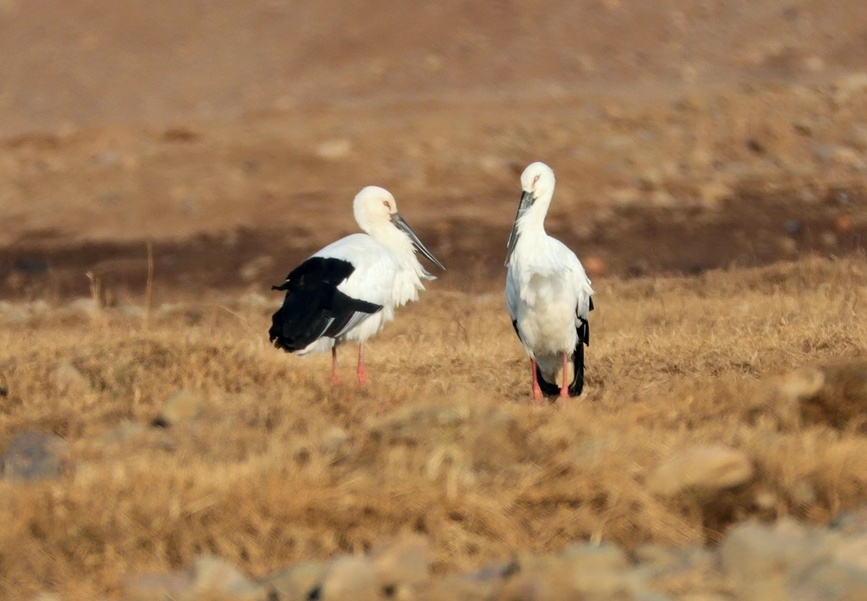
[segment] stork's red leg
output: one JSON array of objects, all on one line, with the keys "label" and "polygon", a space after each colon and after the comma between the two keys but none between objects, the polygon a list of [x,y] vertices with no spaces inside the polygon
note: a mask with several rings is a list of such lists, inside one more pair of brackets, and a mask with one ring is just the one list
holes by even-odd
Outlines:
[{"label": "stork's red leg", "polygon": [[331,350],[332,356],[332,368],[331,381],[333,385],[339,385],[339,378],[337,368],[337,349],[334,345]]},{"label": "stork's red leg", "polygon": [[560,390],[560,398],[568,398],[567,368],[568,364],[568,360],[566,352],[562,352],[562,382]]},{"label": "stork's red leg", "polygon": [[534,401],[539,401],[542,397],[542,392],[538,382],[536,364],[535,358],[531,358],[532,385],[532,397]]},{"label": "stork's red leg", "polygon": [[364,362],[364,348],[363,343],[360,343],[359,346],[358,363],[357,370],[357,376],[359,384],[364,384],[368,381],[368,377],[366,369]]}]

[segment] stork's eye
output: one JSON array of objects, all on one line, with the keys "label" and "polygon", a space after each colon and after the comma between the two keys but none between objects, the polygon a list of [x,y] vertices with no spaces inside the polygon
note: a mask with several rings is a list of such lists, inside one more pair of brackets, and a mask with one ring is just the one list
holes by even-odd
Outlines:
[{"label": "stork's eye", "polygon": [[534,178],[533,181],[534,186],[539,180],[540,179],[540,175],[537,174]]},{"label": "stork's eye", "polygon": [[382,201],[382,203],[390,212],[391,210],[391,206],[389,202],[387,201]]}]

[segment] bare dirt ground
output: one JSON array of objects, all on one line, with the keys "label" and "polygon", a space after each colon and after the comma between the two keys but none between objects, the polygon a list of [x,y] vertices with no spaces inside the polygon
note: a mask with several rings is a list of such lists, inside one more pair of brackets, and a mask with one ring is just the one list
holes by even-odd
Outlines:
[{"label": "bare dirt ground", "polygon": [[[23,550],[0,558],[10,595],[50,588],[82,596],[108,593],[124,571],[181,566],[203,548],[222,553],[254,573],[303,557],[357,549],[430,513],[437,570],[456,570],[524,548],[547,552],[574,538],[597,536],[631,547],[643,541],[714,543],[730,524],[746,515],[791,513],[818,522],[867,499],[864,483],[843,486],[799,454],[799,444],[851,444],[827,460],[853,478],[847,466],[864,438],[850,431],[841,443],[819,428],[786,431],[782,445],[764,447],[739,387],[805,363],[864,354],[857,316],[863,299],[863,250],[867,227],[867,4],[856,0],[497,2],[290,2],[281,0],[137,3],[0,0],[0,300],[28,308],[7,312],[0,383],[4,388],[1,444],[17,431],[43,427],[67,438],[79,458],[107,456],[96,439],[126,420],[146,424],[162,399],[177,387],[203,390],[215,414],[184,435],[139,434],[148,451],[117,450],[110,473],[79,471],[71,490],[54,483],[23,491],[6,482],[5,547]],[[577,497],[536,487],[556,473],[560,455],[579,452],[572,442],[553,442],[550,458],[529,442],[505,454],[523,466],[516,490],[484,484],[471,502],[418,481],[423,503],[407,514],[377,509],[382,482],[367,484],[346,474],[373,474],[389,449],[362,442],[379,426],[361,417],[391,415],[395,421],[451,395],[521,424],[519,439],[562,435],[559,414],[524,413],[522,358],[512,342],[499,300],[504,246],[519,195],[518,173],[533,159],[550,163],[559,181],[547,228],[579,253],[599,290],[587,397],[567,414],[567,424],[606,423],[587,437],[626,455],[594,465]],[[318,360],[300,363],[265,346],[269,308],[259,298],[295,264],[335,237],[355,230],[350,207],[355,192],[370,183],[392,190],[405,217],[448,268],[428,296],[384,334],[377,367],[387,373],[380,388],[344,395],[324,388]],[[710,518],[694,505],[648,501],[639,490],[647,465],[687,440],[720,440],[744,447],[762,468],[758,487],[777,495],[773,511],[732,503]],[[281,473],[279,457],[296,452],[295,435],[319,438],[335,419],[359,453],[340,468],[294,462]],[[462,446],[488,430],[474,424],[450,449],[458,480],[463,472],[511,470]],[[66,398],[42,379],[57,361],[72,361],[91,383],[80,398]],[[334,510],[285,505],[284,479],[311,488],[309,506],[333,501],[365,516],[349,524]],[[213,512],[164,514],[159,497],[213,498]],[[81,296],[135,317],[76,317],[61,310]],[[123,522],[89,523],[81,517],[104,489],[126,506],[100,508]],[[811,473],[819,496],[804,506],[785,491]],[[444,451],[424,440],[401,469],[418,475],[420,458]],[[430,356],[389,364],[390,354],[409,356],[412,342],[427,341]],[[481,499],[510,494],[508,520]],[[223,483],[201,483],[213,461],[225,467]],[[151,524],[150,534],[117,538],[130,522]],[[154,299],[143,310],[150,252]],[[444,304],[465,306],[462,319],[450,324]],[[229,515],[239,503],[255,516],[240,524]],[[274,387],[274,381],[302,386],[299,399]],[[304,535],[278,532],[304,515]],[[734,306],[729,299],[757,291],[761,299]],[[160,318],[160,305],[183,302],[184,309]],[[308,425],[298,425],[296,407],[308,407]],[[635,440],[619,441],[616,433],[637,427]],[[156,330],[135,333],[152,312]],[[686,407],[672,406],[671,398],[698,398]],[[710,427],[682,433],[681,421]],[[564,528],[553,516],[579,515]],[[427,382],[417,395],[411,378]],[[755,270],[784,260],[791,266]],[[800,302],[815,292],[815,308]],[[688,337],[709,345],[692,349]]]}]

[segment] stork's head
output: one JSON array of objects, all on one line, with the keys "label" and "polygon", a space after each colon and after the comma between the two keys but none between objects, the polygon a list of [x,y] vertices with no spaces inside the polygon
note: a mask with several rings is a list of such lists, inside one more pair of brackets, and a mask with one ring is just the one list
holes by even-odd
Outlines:
[{"label": "stork's head", "polygon": [[517,243],[522,230],[527,219],[537,222],[541,232],[542,222],[552,199],[555,185],[555,178],[553,170],[547,165],[541,162],[533,162],[525,169],[521,176],[522,193],[516,217],[507,244],[506,265],[508,263]]},{"label": "stork's head", "polygon": [[415,233],[398,212],[396,201],[391,193],[381,187],[373,186],[366,186],[355,196],[353,209],[356,220],[363,231],[380,242],[389,246],[395,235],[407,237],[410,245],[406,247],[411,257],[413,248],[421,253],[440,268],[445,269],[441,262],[426,248]]},{"label": "stork's head", "polygon": [[397,214],[397,207],[396,202],[392,194],[383,188],[376,186],[366,186],[355,196],[353,208],[355,218],[362,230],[368,233],[380,227],[387,226],[390,222],[393,214]]},{"label": "stork's head", "polygon": [[529,194],[531,203],[543,198],[552,196],[555,184],[555,178],[553,170],[547,165],[541,162],[534,162],[525,169],[521,176],[522,190],[525,196]]}]

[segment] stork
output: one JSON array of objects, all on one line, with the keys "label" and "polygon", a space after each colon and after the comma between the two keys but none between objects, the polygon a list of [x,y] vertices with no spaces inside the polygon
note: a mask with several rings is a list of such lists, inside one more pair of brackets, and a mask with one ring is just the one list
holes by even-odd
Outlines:
[{"label": "stork", "polygon": [[[531,362],[533,400],[538,402],[542,395],[564,397],[581,395],[584,382],[584,347],[590,340],[588,316],[593,307],[591,282],[578,258],[568,247],[545,232],[544,220],[553,197],[555,182],[554,171],[545,163],[533,162],[521,174],[522,193],[516,217],[508,240],[505,264],[507,268],[505,293],[507,306],[514,328]],[[567,382],[568,365],[571,361],[573,374],[571,382]],[[558,372],[561,376],[560,386],[556,385]]]},{"label": "stork", "polygon": [[422,281],[436,279],[416,260],[415,251],[419,252],[441,269],[445,269],[441,262],[429,251],[399,213],[393,194],[382,188],[368,185],[356,195],[353,206],[354,216],[363,233],[353,234],[336,241],[317,252],[291,271],[284,282],[272,290],[287,291],[282,306],[273,315],[268,339],[279,349],[300,355],[332,350],[332,384],[338,384],[337,347],[348,340],[358,342],[357,380],[361,384],[367,383],[368,377],[364,359],[364,343],[393,319],[395,309],[409,302],[418,300],[418,292],[424,289]]}]

